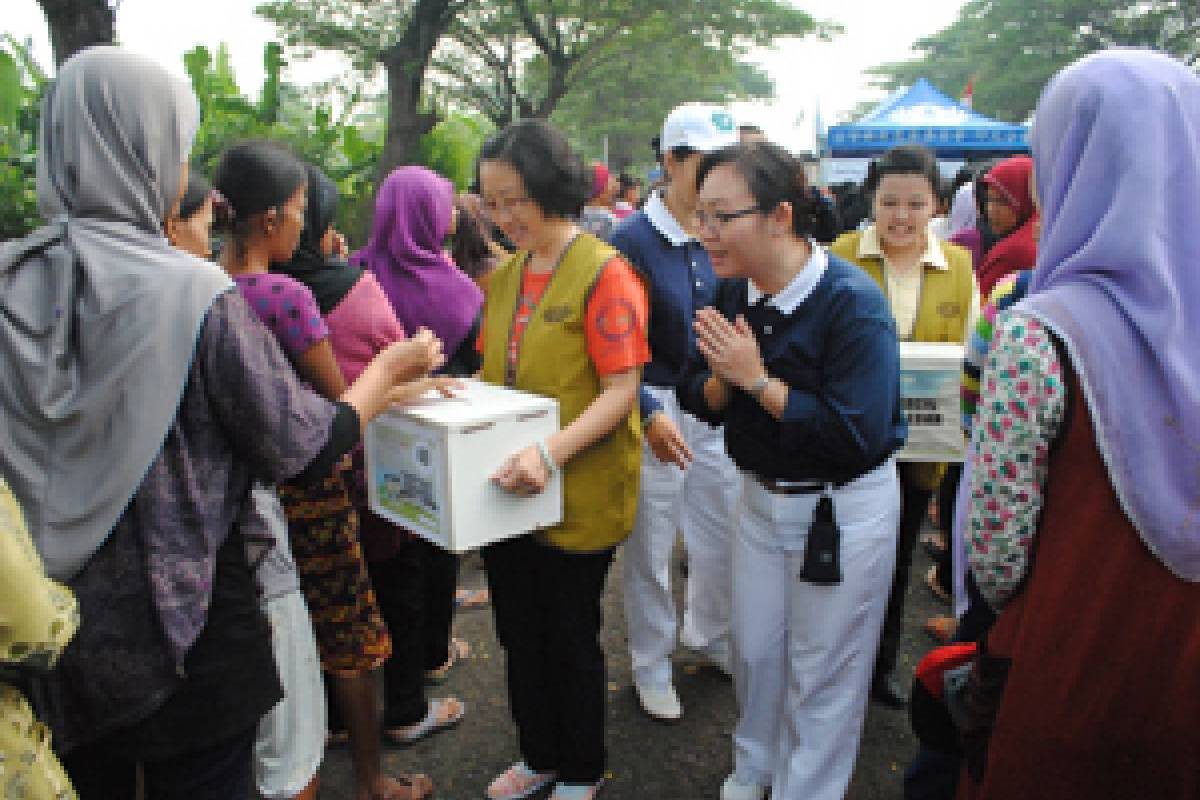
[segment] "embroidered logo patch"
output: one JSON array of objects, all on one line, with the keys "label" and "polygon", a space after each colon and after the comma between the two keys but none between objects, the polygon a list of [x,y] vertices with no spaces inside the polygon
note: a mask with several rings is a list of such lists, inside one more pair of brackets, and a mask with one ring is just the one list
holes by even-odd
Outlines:
[{"label": "embroidered logo patch", "polygon": [[564,305],[546,307],[542,313],[543,320],[548,323],[560,323],[569,318],[571,314],[571,310],[570,306]]},{"label": "embroidered logo patch", "polygon": [[960,316],[962,312],[962,308],[961,303],[953,301],[941,302],[937,307],[937,312],[941,317],[951,318]]},{"label": "embroidered logo patch", "polygon": [[623,298],[615,298],[610,300],[601,308],[596,320],[597,331],[602,337],[611,342],[618,342],[629,336],[635,329],[637,320],[636,311],[631,302]]}]

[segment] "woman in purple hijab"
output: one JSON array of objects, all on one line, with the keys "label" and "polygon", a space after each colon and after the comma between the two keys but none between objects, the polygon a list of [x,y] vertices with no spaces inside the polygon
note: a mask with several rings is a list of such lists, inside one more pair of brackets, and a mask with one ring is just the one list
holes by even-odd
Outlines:
[{"label": "woman in purple hijab", "polygon": [[428,327],[442,342],[449,359],[446,372],[474,373],[470,365],[456,370],[464,354],[477,366],[473,332],[477,325],[482,302],[482,292],[474,282],[458,268],[443,250],[444,239],[451,233],[454,221],[454,188],[450,181],[435,172],[419,166],[404,166],[389,173],[378,193],[372,233],[367,245],[352,256],[351,263],[370,269],[376,276],[405,330],[413,331]]},{"label": "woman in purple hijab", "polygon": [[978,448],[968,512],[968,557],[980,590],[1000,615],[982,643],[967,694],[966,769],[959,798],[1200,798],[1200,739],[1194,733],[1200,714],[1200,358],[1200,227],[1195,216],[1200,190],[1200,78],[1179,62],[1149,51],[1112,50],[1090,56],[1061,71],[1048,85],[1037,108],[1032,139],[1037,194],[1042,206],[1042,233],[1029,295],[999,321],[984,377],[973,440]]}]

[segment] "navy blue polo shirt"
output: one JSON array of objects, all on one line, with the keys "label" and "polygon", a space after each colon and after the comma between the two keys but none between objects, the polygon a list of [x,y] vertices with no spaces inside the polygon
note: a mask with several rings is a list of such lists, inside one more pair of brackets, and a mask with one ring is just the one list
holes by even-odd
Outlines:
[{"label": "navy blue polo shirt", "polygon": [[750,394],[735,388],[724,412],[712,413],[703,399],[703,383],[712,375],[702,357],[694,359],[676,391],[683,408],[712,424],[723,424],[726,450],[739,469],[765,479],[822,482],[844,482],[864,474],[885,461],[903,444],[908,430],[900,408],[900,360],[895,323],[885,296],[865,271],[814,246],[814,256],[790,285],[774,297],[762,296],[745,280],[723,282],[713,305],[731,321],[741,313],[754,330],[768,374],[788,384],[789,396],[782,419],[776,420]]},{"label": "navy blue polo shirt", "polygon": [[[712,304],[718,282],[707,253],[701,244],[689,235],[671,215],[657,192],[649,198],[643,208],[626,218],[612,235],[610,242],[643,277],[649,300],[648,336],[651,360],[643,369],[643,385],[674,389],[684,375],[690,362],[699,357],[692,322],[696,310]],[[662,406],[644,389],[639,397],[643,421]]]}]

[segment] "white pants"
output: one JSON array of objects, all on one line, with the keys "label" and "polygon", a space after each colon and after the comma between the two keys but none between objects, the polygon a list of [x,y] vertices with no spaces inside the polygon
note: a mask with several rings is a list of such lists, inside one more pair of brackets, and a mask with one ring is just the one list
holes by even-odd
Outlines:
[{"label": "white pants", "polygon": [[737,473],[725,451],[722,431],[679,409],[673,390],[650,387],[650,392],[662,403],[664,413],[678,426],[695,458],[685,471],[657,459],[647,443],[643,445],[640,492],[634,529],[624,546],[624,602],[635,681],[661,689],[671,682],[670,656],[676,644],[676,612],[670,588],[670,559],[677,532],[681,529],[688,556],[688,582],[681,640],[685,645],[699,650],[718,662],[728,663],[731,584],[730,553],[734,515],[741,488]]},{"label": "white pants", "polygon": [[326,705],[318,652],[308,609],[300,591],[296,590],[267,600],[264,607],[271,629],[273,647],[284,696],[260,721],[255,744],[255,781],[259,794],[268,800],[282,800],[295,797],[307,786],[320,768],[324,753],[326,730]]},{"label": "white pants", "polygon": [[890,461],[834,493],[835,517],[841,530],[841,584],[821,587],[799,579],[808,529],[819,494],[787,496],[769,493],[747,476],[733,551],[733,613],[734,672],[740,715],[734,734],[735,771],[740,781],[772,786],[773,800],[842,800],[854,767],[866,710],[871,676],[893,573],[899,510],[899,485],[894,461]]}]

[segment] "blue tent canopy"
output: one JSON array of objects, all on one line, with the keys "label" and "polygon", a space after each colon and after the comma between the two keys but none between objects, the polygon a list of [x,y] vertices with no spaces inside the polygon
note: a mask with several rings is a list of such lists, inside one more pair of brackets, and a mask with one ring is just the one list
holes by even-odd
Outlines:
[{"label": "blue tent canopy", "polygon": [[1016,153],[1029,151],[1026,126],[1001,122],[977,113],[948,97],[922,77],[911,87],[894,93],[871,112],[855,123],[832,126],[828,129],[827,147],[833,157],[863,157],[881,154],[893,146],[904,144],[921,144],[933,150],[941,159],[960,158],[972,155]]}]

